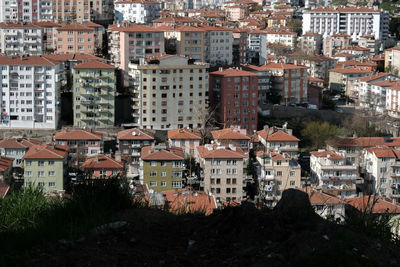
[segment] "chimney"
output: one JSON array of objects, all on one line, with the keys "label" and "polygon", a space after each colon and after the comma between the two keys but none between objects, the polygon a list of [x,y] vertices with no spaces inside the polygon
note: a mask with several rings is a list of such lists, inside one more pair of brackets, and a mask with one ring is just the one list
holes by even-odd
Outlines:
[{"label": "chimney", "polygon": [[100,161],[99,160],[98,154],[96,154],[95,159],[96,162]]},{"label": "chimney", "polygon": [[223,71],[223,67],[219,67],[220,68],[218,69],[221,73]]},{"label": "chimney", "polygon": [[115,154],[115,159],[117,162],[121,162],[121,154],[118,150]]},{"label": "chimney", "polygon": [[265,129],[263,130],[267,132],[269,128],[269,126],[268,125],[264,125],[263,129]]}]

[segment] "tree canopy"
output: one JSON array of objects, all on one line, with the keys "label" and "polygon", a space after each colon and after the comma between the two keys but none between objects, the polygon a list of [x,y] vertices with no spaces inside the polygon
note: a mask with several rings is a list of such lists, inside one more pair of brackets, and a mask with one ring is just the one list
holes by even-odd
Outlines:
[{"label": "tree canopy", "polygon": [[326,140],[331,139],[335,137],[339,134],[339,130],[336,126],[332,125],[327,122],[314,121],[307,124],[305,128],[302,131],[302,135],[310,141],[312,148],[312,149],[316,149],[321,148],[324,146]]}]

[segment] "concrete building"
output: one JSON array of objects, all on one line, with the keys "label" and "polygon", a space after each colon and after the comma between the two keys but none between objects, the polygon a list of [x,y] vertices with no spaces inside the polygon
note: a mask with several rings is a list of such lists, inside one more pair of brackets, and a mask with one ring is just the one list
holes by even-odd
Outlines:
[{"label": "concrete building", "polygon": [[191,59],[197,60],[201,62],[206,62],[209,44],[206,44],[206,39],[208,42],[208,38],[206,38],[206,32],[203,28],[199,27],[189,26],[178,26],[175,31],[176,31],[176,49],[177,55],[185,56]]},{"label": "concrete building", "polygon": [[226,146],[218,144],[205,144],[207,145],[197,147],[196,152],[196,158],[199,163],[202,170],[200,176],[201,180],[200,189],[215,196],[218,205],[228,202],[233,201],[241,202],[244,196],[243,186],[244,176],[243,172],[245,156],[240,149],[232,145]]},{"label": "concrete building", "polygon": [[39,56],[34,56],[18,57],[0,56],[1,76],[1,107],[0,128],[51,129],[55,129],[58,127],[60,112],[60,93],[61,77],[63,69],[61,64],[55,61]]},{"label": "concrete building", "polygon": [[349,68],[339,68],[331,69],[329,75],[329,88],[332,90],[337,92],[350,93],[351,89],[351,84],[357,82],[364,77],[370,76],[374,73],[370,70],[367,70],[362,67],[351,67]]},{"label": "concrete building", "polygon": [[337,33],[339,34],[334,34],[331,36],[324,37],[323,42],[323,54],[326,56],[331,57],[336,54],[337,54],[343,49],[350,46],[351,42],[351,38],[350,35],[343,33],[341,34]]},{"label": "concrete building", "polygon": [[43,52],[48,53],[52,53],[56,50],[57,46],[57,29],[61,27],[61,24],[55,23],[51,21],[44,21],[40,22],[37,22],[35,25],[42,27],[43,31],[43,45],[42,43],[43,48]]},{"label": "concrete building", "polygon": [[267,32],[266,39],[268,44],[278,44],[287,46],[291,48],[295,48],[297,43],[297,34],[298,33],[285,30],[273,30],[269,29],[265,32]]},{"label": "concrete building", "polygon": [[218,121],[225,127],[229,127],[235,125],[247,130],[252,131],[257,129],[258,109],[258,75],[254,73],[238,69],[229,68],[224,70],[221,67],[220,70],[210,74],[210,83],[209,94],[211,105],[216,108],[216,113]]},{"label": "concrete building", "polygon": [[232,34],[233,38],[232,49],[232,64],[236,66],[242,64],[246,64],[247,62],[247,49],[248,51],[247,45],[248,45],[247,41],[248,35],[247,30],[235,28]]},{"label": "concrete building", "polygon": [[356,185],[364,183],[358,174],[358,166],[346,160],[346,156],[344,151],[339,152],[328,150],[319,150],[311,152],[310,162],[311,176],[311,181],[324,191],[340,198],[349,198],[357,196]]},{"label": "concrete building", "polygon": [[67,159],[68,153],[67,151],[52,147],[48,145],[34,145],[36,146],[31,146],[24,156],[24,186],[37,186],[43,188],[43,191],[49,193],[57,193],[64,192],[65,187],[68,157]]},{"label": "concrete building", "polygon": [[368,48],[371,55],[375,55],[378,54],[382,47],[382,40],[376,40],[374,36],[372,35],[364,35],[360,37],[358,41],[358,46],[364,48]]},{"label": "concrete building", "polygon": [[299,59],[294,60],[294,64],[296,65],[297,64],[302,65],[307,67],[307,71],[309,75],[309,76],[321,79],[325,81],[326,82],[328,82],[329,78],[329,70],[334,69],[337,67],[337,62],[335,59],[321,55],[309,55],[309,56]]},{"label": "concrete building", "polygon": [[57,29],[57,44],[56,53],[61,54],[69,53],[76,54],[74,53],[95,54],[95,43],[94,32],[93,28],[88,27],[78,24],[70,24]]},{"label": "concrete building", "polygon": [[3,157],[9,158],[13,159],[13,163],[12,166],[15,167],[23,167],[23,158],[25,154],[31,146],[37,145],[41,143],[39,140],[30,139],[32,140],[24,139],[19,139],[11,138],[9,139],[5,139],[0,141],[0,155]]},{"label": "concrete building", "polygon": [[116,89],[115,68],[114,66],[93,60],[73,66],[73,118],[74,126],[81,127],[110,127],[114,126],[115,118],[115,101]]},{"label": "concrete building", "polygon": [[[22,1],[24,0],[13,0],[9,1],[2,1],[0,8],[0,22],[11,22],[15,23],[24,22],[30,23],[39,21],[41,18],[41,13],[45,13],[43,18],[46,18],[46,14],[47,10],[45,7],[49,1],[43,0],[42,1],[38,0]],[[41,11],[43,6],[43,12]]]},{"label": "concrete building", "polygon": [[385,61],[384,59],[385,65],[385,69],[390,68],[391,68],[393,72],[399,72],[400,70],[400,47],[394,47],[392,48],[386,49],[384,53]]},{"label": "concrete building", "polygon": [[160,18],[160,14],[161,4],[160,2],[145,0],[133,0],[129,1],[119,0],[114,3],[114,22],[127,21],[137,23],[145,24],[149,24],[153,22],[153,20]]},{"label": "concrete building", "polygon": [[317,54],[317,55],[321,54],[322,50],[323,39],[321,34],[309,32],[304,34],[298,38],[298,45],[303,52],[309,55],[313,55]]},{"label": "concrete building", "polygon": [[100,154],[93,156],[88,156],[82,165],[82,169],[86,174],[86,178],[93,179],[99,179],[117,178],[115,177],[121,178],[124,174],[124,164],[121,160],[121,157],[115,159],[105,155]]},{"label": "concrete building", "polygon": [[371,76],[365,77],[360,79],[359,102],[360,107],[368,108],[382,114],[386,111],[386,88],[394,84],[391,80],[392,76],[387,73],[378,73]]},{"label": "concrete building", "polygon": [[192,130],[188,128],[178,128],[180,129],[169,130],[168,133],[168,142],[169,146],[174,147],[179,147],[183,149],[184,155],[186,157],[193,156],[196,147],[199,146],[202,139],[200,133],[200,131]]},{"label": "concrete building", "polygon": [[216,27],[203,25],[201,28],[206,31],[205,36],[206,41],[205,45],[207,45],[206,58],[206,62],[211,64],[209,66],[228,65],[232,65],[232,52],[233,42],[232,29],[228,28],[220,27]]},{"label": "concrete building", "polygon": [[142,148],[140,165],[141,169],[140,178],[141,183],[148,185],[149,191],[158,192],[174,189],[182,188],[184,180],[184,172],[185,168],[184,163],[183,149],[174,147],[168,148],[159,146],[154,147],[150,146],[146,146]]},{"label": "concrete building", "polygon": [[264,201],[268,207],[274,207],[280,199],[283,191],[287,189],[298,189],[302,188],[301,179],[301,168],[295,159],[291,158],[288,154],[284,153],[258,151],[256,155],[257,163],[257,169],[259,184],[259,188],[260,192],[263,197],[262,201]]},{"label": "concrete building", "polygon": [[386,112],[387,110],[389,116],[397,119],[400,118],[400,104],[398,100],[400,96],[400,83],[399,81],[395,81],[390,85],[386,87]]},{"label": "concrete building", "polygon": [[355,42],[360,36],[367,35],[374,35],[375,39],[384,40],[388,38],[389,32],[389,25],[390,19],[388,11],[380,10],[378,8],[360,7],[337,7],[333,8],[317,8],[303,12],[303,32],[313,32],[328,36],[338,33],[344,33],[350,35]]},{"label": "concrete building", "polygon": [[260,112],[264,111],[263,110],[263,106],[267,104],[272,102],[272,99],[270,98],[271,94],[271,78],[272,74],[271,70],[267,69],[264,68],[265,65],[260,66],[248,65],[241,65],[242,69],[248,71],[258,74],[258,107]]},{"label": "concrete building", "polygon": [[136,128],[131,129],[123,130],[117,133],[117,145],[118,149],[123,156],[129,156],[128,162],[134,162],[139,163],[140,155],[142,147],[152,145],[154,142],[154,134],[151,132],[143,130]]},{"label": "concrete building", "polygon": [[183,57],[175,55],[165,55],[151,58],[146,61],[142,60],[140,64],[129,64],[130,72],[131,84],[134,95],[132,98],[133,103],[132,108],[133,125],[143,127],[149,129],[174,129],[186,127],[193,128],[200,127],[203,122],[202,118],[207,111],[208,107],[208,71],[209,65],[201,62],[194,62]]},{"label": "concrete building", "polygon": [[257,131],[257,135],[259,140],[261,144],[265,146],[267,152],[272,152],[283,153],[288,155],[292,158],[297,158],[299,149],[298,144],[300,140],[292,134],[292,129],[287,129],[286,124],[281,128],[264,126],[264,130]]},{"label": "concrete building", "polygon": [[224,129],[211,131],[212,138],[217,142],[226,145],[230,144],[241,149],[243,153],[247,154],[250,150],[252,147],[251,138],[248,136],[247,129],[244,129],[237,126],[231,126],[230,128],[226,128]]},{"label": "concrete building", "polygon": [[267,48],[267,33],[268,32],[256,29],[254,30],[250,30],[248,33],[247,47],[248,47],[247,55],[248,59],[247,61],[249,64],[256,65],[262,65],[266,64]]},{"label": "concrete building", "polygon": [[15,23],[0,23],[0,53],[8,55],[28,55],[37,56],[42,54],[43,44],[42,46],[43,33],[43,29],[38,26],[33,24]]}]

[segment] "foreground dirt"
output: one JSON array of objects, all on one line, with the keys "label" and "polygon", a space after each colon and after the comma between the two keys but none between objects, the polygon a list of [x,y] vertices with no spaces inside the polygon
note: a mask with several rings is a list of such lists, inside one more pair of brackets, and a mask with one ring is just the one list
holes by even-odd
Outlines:
[{"label": "foreground dirt", "polygon": [[133,209],[122,214],[123,226],[103,232],[92,232],[75,241],[62,241],[32,250],[31,256],[26,265],[33,266],[323,266],[400,266],[399,250],[391,244],[386,244],[352,229],[330,223],[315,216],[309,216],[305,218],[294,217],[274,211],[261,211],[251,208],[236,208],[226,209],[207,217],[194,215],[178,216],[151,209]]}]

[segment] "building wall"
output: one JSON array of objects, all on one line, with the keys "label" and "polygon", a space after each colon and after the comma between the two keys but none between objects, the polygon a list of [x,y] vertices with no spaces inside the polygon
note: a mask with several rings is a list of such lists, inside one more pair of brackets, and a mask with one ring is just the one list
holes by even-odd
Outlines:
[{"label": "building wall", "polygon": [[179,31],[177,34],[177,55],[181,55],[197,60],[201,62],[206,62],[207,58],[206,59],[206,54],[205,33],[204,31],[195,31],[191,32],[183,31]]},{"label": "building wall", "polygon": [[0,52],[7,55],[42,55],[42,28],[34,26],[30,27],[26,25],[21,25],[18,27],[8,27],[0,28]]},{"label": "building wall", "polygon": [[94,30],[88,31],[81,31],[75,30],[71,31],[57,30],[57,47],[56,54],[78,54],[82,53],[87,54],[94,54],[95,50]]},{"label": "building wall", "polygon": [[[143,168],[143,183],[147,185],[149,189],[158,192],[169,190],[182,187],[183,175],[183,161],[170,161],[172,160],[163,161],[157,160],[153,161],[156,166],[152,166],[152,161],[142,160],[141,164]],[[151,176],[151,172],[155,172],[155,176]],[[166,166],[162,166],[163,163]]]},{"label": "building wall", "polygon": [[[44,192],[59,191],[64,190],[64,167],[66,163],[66,159],[62,160],[58,159],[55,160],[51,159],[42,159],[38,160],[34,159],[24,159],[24,182],[25,186],[33,185],[36,186],[42,186],[44,191]],[[43,166],[39,166],[39,162],[43,162]],[[55,162],[51,165],[50,162]],[[39,175],[42,174],[42,176]]]},{"label": "building wall", "polygon": [[208,31],[209,41],[209,52],[207,55],[206,61],[210,63],[211,66],[222,65],[232,65],[232,44],[233,42],[232,31]]},{"label": "building wall", "polygon": [[200,145],[200,140],[189,139],[173,140],[169,139],[168,141],[171,146],[183,148],[185,157],[187,157],[190,155],[194,155],[194,151],[196,147]]},{"label": "building wall", "polygon": [[148,24],[157,19],[160,18],[160,3],[145,3],[135,2],[131,4],[124,2],[126,3],[115,3],[114,17],[114,21],[118,22],[123,21],[128,21],[132,22]]}]

